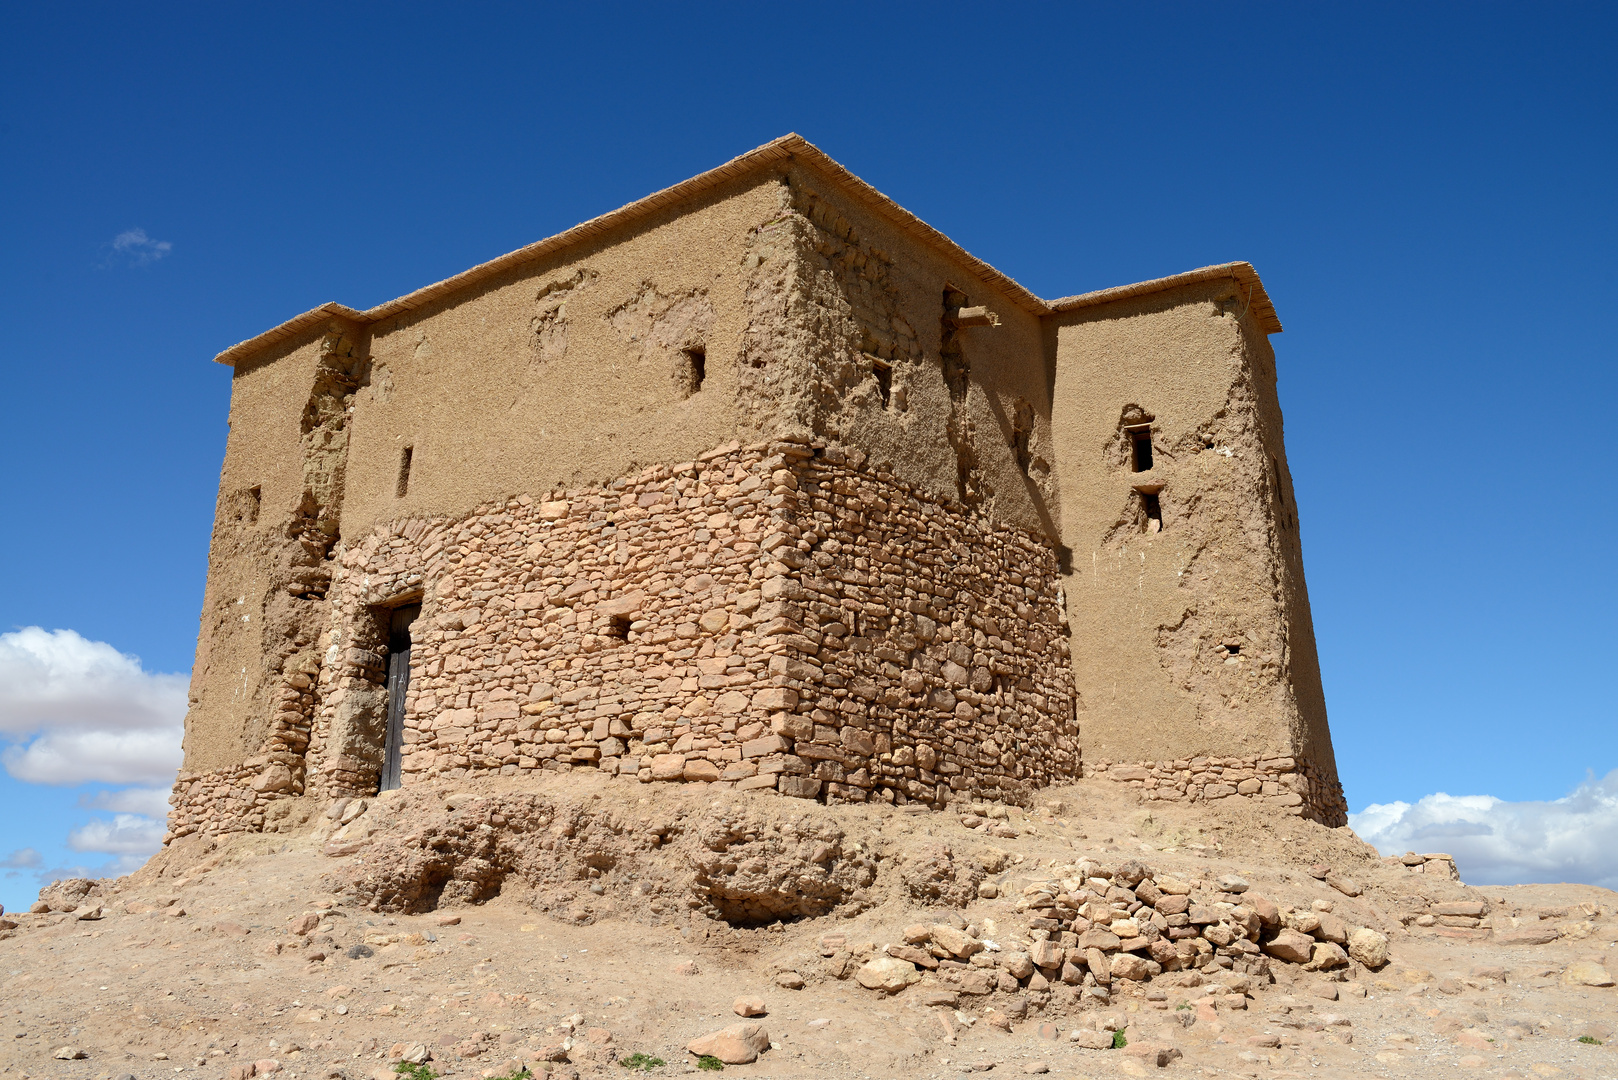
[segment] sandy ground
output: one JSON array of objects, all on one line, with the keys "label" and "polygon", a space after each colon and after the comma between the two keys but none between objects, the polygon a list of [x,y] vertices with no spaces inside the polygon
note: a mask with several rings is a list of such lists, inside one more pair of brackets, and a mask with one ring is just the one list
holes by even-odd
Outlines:
[{"label": "sandy ground", "polygon": [[[1567,984],[1569,966],[1592,960],[1618,972],[1618,895],[1577,884],[1471,889],[1384,866],[1350,833],[1281,817],[1141,806],[1131,793],[1094,781],[1040,794],[1031,812],[1012,808],[1001,837],[967,830],[956,812],[905,814],[874,806],[815,807],[766,794],[714,794],[577,775],[551,780],[569,794],[632,812],[670,804],[823,818],[885,854],[876,886],[826,915],[735,929],[690,905],[651,900],[582,869],[561,888],[506,889],[483,904],[447,903],[418,915],[369,911],[348,888],[367,852],[331,856],[333,823],[318,818],[309,831],[171,850],[133,877],[101,883],[101,918],[12,913],[0,947],[0,1078],[242,1077],[249,1068],[291,1079],[390,1076],[399,1052],[420,1043],[439,1075],[504,1075],[522,1062],[555,1078],[634,1075],[615,1060],[638,1052],[667,1061],[652,1076],[694,1071],[687,1041],[739,1021],[732,1004],[740,995],[763,998],[770,1048],[754,1064],[726,1066],[735,1075],[757,1077],[953,1077],[968,1071],[1066,1076],[1618,1077],[1618,988]],[[926,982],[889,997],[828,972],[834,945],[856,952],[900,941],[904,925],[958,917],[1003,949],[1026,947],[1026,919],[1015,907],[1026,883],[1052,879],[1084,855],[1102,862],[1136,858],[1163,874],[1201,882],[1236,872],[1277,903],[1305,908],[1323,899],[1346,921],[1387,932],[1392,960],[1383,970],[1315,973],[1282,964],[1247,996],[1153,982],[1122,984],[1105,1004],[1059,985],[1048,996],[998,993],[929,1006]],[[882,886],[907,855],[942,845],[989,868],[1000,895],[955,908]],[[1489,901],[1494,931],[1414,925],[1432,902],[1470,897]],[[1342,897],[1307,872],[1320,862],[1351,870],[1367,887],[1359,898]],[[1069,1040],[1073,1031],[1117,1027],[1129,1045],[1121,1050],[1085,1050]],[[1559,936],[1546,944],[1505,944],[1511,928],[1554,928]],[[991,1022],[1028,1007],[1005,1031]],[[64,1046],[85,1056],[58,1060]]]}]

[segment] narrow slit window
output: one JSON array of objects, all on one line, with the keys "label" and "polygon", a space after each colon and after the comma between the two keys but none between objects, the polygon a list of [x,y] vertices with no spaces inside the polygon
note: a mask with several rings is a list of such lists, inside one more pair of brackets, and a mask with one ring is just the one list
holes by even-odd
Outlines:
[{"label": "narrow slit window", "polygon": [[261,487],[256,485],[248,489],[245,511],[247,524],[256,524],[260,514],[262,499]]},{"label": "narrow slit window", "polygon": [[1146,528],[1148,532],[1159,532],[1162,528],[1162,519],[1160,499],[1157,494],[1142,494],[1143,501],[1147,519]]},{"label": "narrow slit window", "polygon": [[1128,430],[1131,446],[1132,468],[1134,472],[1141,472],[1150,471],[1153,467],[1153,455],[1150,428],[1136,428]]},{"label": "narrow slit window", "polygon": [[705,379],[706,354],[704,348],[699,347],[685,350],[682,354],[683,362],[679,380],[685,397],[689,397],[699,392]]},{"label": "narrow slit window", "polygon": [[396,485],[396,497],[401,497],[407,496],[413,455],[413,447],[407,445],[402,451]]},{"label": "narrow slit window", "polygon": [[615,615],[610,618],[608,629],[608,635],[619,640],[628,641],[629,635],[633,621],[632,615]]},{"label": "narrow slit window", "polygon": [[877,385],[881,401],[884,408],[890,407],[892,388],[892,371],[889,363],[879,358],[872,358],[872,372]]}]

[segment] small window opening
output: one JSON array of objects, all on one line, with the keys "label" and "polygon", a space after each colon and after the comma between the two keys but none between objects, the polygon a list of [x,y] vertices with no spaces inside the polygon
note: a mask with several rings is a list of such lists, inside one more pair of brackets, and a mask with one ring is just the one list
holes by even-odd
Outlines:
[{"label": "small window opening", "polygon": [[631,615],[615,615],[610,617],[609,624],[607,628],[607,635],[616,639],[627,642],[633,620]]},{"label": "small window opening", "polygon": [[247,490],[245,504],[245,516],[247,524],[256,524],[260,514],[262,498],[260,486],[255,485]]},{"label": "small window opening", "polygon": [[1153,467],[1153,459],[1151,433],[1150,428],[1142,427],[1127,430],[1131,443],[1132,459],[1132,468],[1134,472],[1141,472],[1150,471]]},{"label": "small window opening", "polygon": [[413,447],[407,446],[402,450],[396,486],[396,496],[401,498],[407,495],[413,454]]},{"label": "small window opening", "polygon": [[1162,528],[1162,520],[1160,500],[1158,494],[1143,494],[1143,501],[1147,519],[1146,532],[1160,532]]},{"label": "small window opening", "polygon": [[879,394],[884,408],[890,407],[892,392],[892,372],[891,365],[886,361],[872,356],[872,372],[877,384]]},{"label": "small window opening", "polygon": [[705,378],[705,370],[706,358],[705,349],[700,346],[682,351],[683,362],[676,378],[683,395],[688,398],[700,391]]},{"label": "small window opening", "polygon": [[1238,644],[1226,644],[1227,653],[1233,656],[1240,653],[1241,646]]}]

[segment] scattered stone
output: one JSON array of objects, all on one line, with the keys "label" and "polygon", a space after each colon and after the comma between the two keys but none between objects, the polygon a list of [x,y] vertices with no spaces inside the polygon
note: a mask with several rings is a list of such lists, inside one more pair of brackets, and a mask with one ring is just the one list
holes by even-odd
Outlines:
[{"label": "scattered stone", "polygon": [[1570,965],[1562,974],[1563,983],[1571,986],[1610,987],[1615,984],[1613,977],[1602,964],[1592,961],[1579,961]]},{"label": "scattered stone", "polygon": [[1044,1062],[1028,1062],[1021,1066],[1024,1072],[1030,1074],[1044,1074],[1049,1072],[1050,1068],[1048,1064]]},{"label": "scattered stone", "polygon": [[437,925],[443,927],[459,925],[461,921],[461,917],[457,915],[442,914],[437,916],[435,921]]},{"label": "scattered stone", "polygon": [[1310,961],[1316,941],[1310,936],[1291,929],[1284,929],[1278,933],[1276,937],[1262,946],[1263,950],[1271,956],[1288,963],[1304,964]]},{"label": "scattered stone", "polygon": [[930,926],[931,940],[957,958],[964,959],[984,950],[983,944],[963,931],[944,924],[937,924]]},{"label": "scattered stone", "polygon": [[1216,884],[1219,890],[1226,893],[1238,894],[1247,892],[1250,887],[1250,883],[1242,877],[1232,874],[1226,874],[1218,878]]},{"label": "scattered stone", "polygon": [[1027,953],[1021,952],[1010,952],[1003,955],[1001,962],[1003,969],[1015,978],[1020,980],[1028,978],[1035,971],[1035,965]]},{"label": "scattered stone", "polygon": [[346,956],[351,959],[359,959],[368,958],[374,956],[374,950],[369,946],[363,943],[359,943],[349,947],[345,952]]},{"label": "scattered stone", "polygon": [[749,1023],[733,1025],[691,1041],[686,1049],[696,1057],[713,1056],[725,1064],[748,1064],[757,1060],[759,1054],[771,1048],[769,1036],[761,1025]]},{"label": "scattered stone", "polygon": [[673,965],[670,970],[672,974],[684,976],[694,976],[698,974],[700,969],[694,960],[688,960]]},{"label": "scattered stone", "polygon": [[888,956],[878,956],[869,961],[856,971],[855,978],[864,987],[889,993],[896,993],[921,980],[921,974],[912,963]]},{"label": "scattered stone", "polygon": [[776,974],[774,980],[777,986],[787,989],[796,990],[802,989],[805,985],[805,981],[799,972],[791,970],[785,970]]},{"label": "scattered stone", "polygon": [[79,1047],[71,1045],[67,1045],[59,1048],[54,1052],[54,1058],[58,1060],[71,1060],[84,1059],[88,1057],[88,1053]]},{"label": "scattered stone", "polygon": [[1363,890],[1362,886],[1354,879],[1328,872],[1324,879],[1329,886],[1349,897],[1356,897],[1362,894]]},{"label": "scattered stone", "polygon": [[1144,1042],[1130,1042],[1125,1049],[1125,1054],[1143,1059],[1146,1063],[1163,1069],[1174,1061],[1184,1056],[1177,1048],[1161,1044]]},{"label": "scattered stone", "polygon": [[1389,959],[1388,940],[1383,934],[1369,928],[1362,927],[1356,929],[1348,936],[1347,951],[1351,958],[1371,970],[1378,970],[1387,964]]},{"label": "scattered stone", "polygon": [[738,1015],[744,1017],[755,1017],[767,1015],[766,1004],[762,998],[754,997],[738,997],[733,1004],[733,1011]]},{"label": "scattered stone", "polygon": [[959,995],[953,990],[940,987],[924,987],[917,991],[916,999],[922,1006],[941,1006],[954,1007],[959,1003]]},{"label": "scattered stone", "polygon": [[1082,1048],[1096,1050],[1109,1050],[1113,1048],[1114,1038],[1113,1033],[1086,1029],[1076,1029],[1069,1034],[1069,1041]]},{"label": "scattered stone", "polygon": [[1349,961],[1347,953],[1337,944],[1330,942],[1319,942],[1314,945],[1310,961],[1304,965],[1305,970],[1329,970],[1347,965]]},{"label": "scattered stone", "polygon": [[420,1065],[430,1060],[432,1056],[428,1047],[421,1043],[416,1043],[402,1046],[394,1059],[401,1062]]}]

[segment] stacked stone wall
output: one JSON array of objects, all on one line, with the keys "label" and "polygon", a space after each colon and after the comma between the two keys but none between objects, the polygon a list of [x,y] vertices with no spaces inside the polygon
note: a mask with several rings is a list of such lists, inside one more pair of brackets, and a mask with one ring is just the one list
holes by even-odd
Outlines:
[{"label": "stacked stone wall", "polygon": [[520,497],[455,518],[395,522],[345,546],[332,578],[323,662],[307,688],[288,686],[274,730],[277,748],[238,768],[181,778],[172,833],[262,829],[268,800],[303,793],[326,797],[370,794],[380,773],[387,606],[419,599],[405,717],[404,784],[546,770],[598,769],[644,781],[699,781],[833,801],[946,802],[957,796],[1024,801],[1032,789],[1079,775],[1080,761],[1054,551],[1039,538],[925,496],[857,454],[809,442],[720,447],[696,461],[653,468],[600,489]]},{"label": "stacked stone wall", "polygon": [[1139,789],[1144,800],[1218,803],[1225,800],[1247,801],[1273,807],[1286,813],[1336,825],[1346,823],[1346,805],[1336,779],[1323,780],[1310,762],[1289,756],[1225,758],[1204,756],[1173,761],[1124,763],[1101,760],[1086,763],[1084,775],[1108,779]]},{"label": "stacked stone wall", "polygon": [[202,772],[181,771],[169,800],[175,807],[170,816],[168,840],[200,831],[214,833],[264,830],[268,805],[277,800],[301,795],[305,787],[305,757],[317,702],[315,678],[302,669],[283,672],[268,733],[258,753],[235,768]]}]

